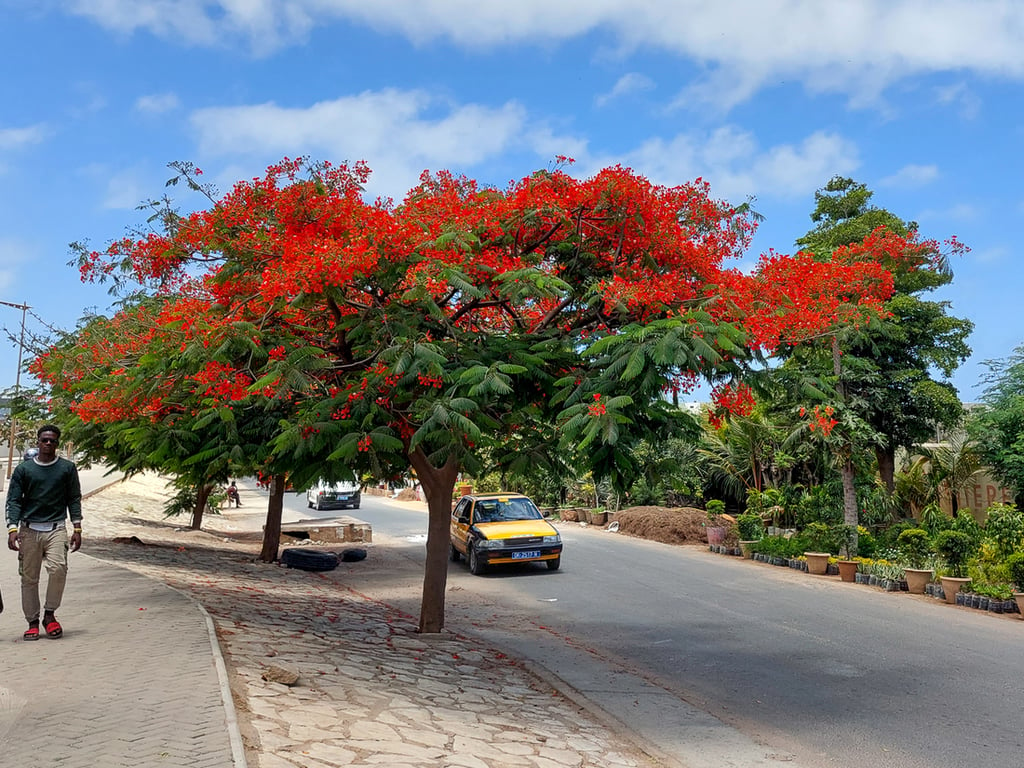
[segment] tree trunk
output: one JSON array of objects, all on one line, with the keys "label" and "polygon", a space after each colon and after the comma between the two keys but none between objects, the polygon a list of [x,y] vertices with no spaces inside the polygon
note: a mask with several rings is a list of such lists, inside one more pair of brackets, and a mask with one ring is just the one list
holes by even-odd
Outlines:
[{"label": "tree trunk", "polygon": [[269,498],[261,553],[259,559],[263,562],[275,562],[278,558],[280,542],[282,514],[286,480],[284,475],[272,475],[269,491]]},{"label": "tree trunk", "polygon": [[202,523],[204,514],[209,497],[214,487],[212,484],[203,484],[197,487],[196,502],[193,510],[191,524],[191,530],[200,530]]},{"label": "tree trunk", "polygon": [[895,449],[881,446],[876,446],[875,451],[879,474],[890,496],[894,493],[895,489],[894,475],[895,471]]},{"label": "tree trunk", "polygon": [[844,515],[844,524],[849,528],[847,542],[849,543],[847,557],[852,558],[856,556],[858,544],[858,534],[857,529],[859,522],[858,507],[854,480],[855,472],[852,458],[848,455],[843,459],[842,470],[843,501]]},{"label": "tree trunk", "polygon": [[434,467],[419,448],[409,455],[409,459],[420,480],[428,506],[428,528],[424,576],[419,627],[420,633],[438,633],[444,628],[445,598],[450,540],[452,498],[458,474],[458,467],[454,459],[450,458],[442,468]]}]

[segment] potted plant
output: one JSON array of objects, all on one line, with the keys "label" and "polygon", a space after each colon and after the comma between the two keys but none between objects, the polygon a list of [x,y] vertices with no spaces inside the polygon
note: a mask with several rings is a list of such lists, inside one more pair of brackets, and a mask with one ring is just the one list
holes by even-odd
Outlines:
[{"label": "potted plant", "polygon": [[973,542],[970,536],[963,532],[955,530],[945,530],[938,533],[935,539],[935,547],[938,554],[942,557],[950,571],[950,575],[944,575],[940,578],[946,602],[950,604],[956,604],[956,594],[965,586],[970,583],[971,579],[965,577],[967,562],[973,551]]},{"label": "potted plant", "polygon": [[856,575],[858,567],[858,563],[854,558],[856,554],[854,550],[854,544],[857,530],[855,526],[844,525],[838,527],[837,531],[840,541],[840,558],[837,562],[841,581],[852,583],[856,581]]},{"label": "potted plant", "polygon": [[909,593],[914,594],[924,594],[927,584],[931,582],[935,571],[926,567],[931,553],[930,538],[926,530],[919,528],[911,528],[901,532],[897,538],[897,545],[907,565],[904,571]]},{"label": "potted plant", "polygon": [[763,533],[763,524],[761,518],[758,514],[751,512],[747,512],[737,517],[737,526],[739,538],[739,544],[744,558],[748,559],[752,559],[753,555],[753,545],[757,543],[761,538]]},{"label": "potted plant", "polygon": [[707,522],[705,524],[706,533],[709,546],[715,547],[722,545],[728,533],[728,528],[721,519],[725,511],[725,504],[722,500],[713,499],[706,503]]},{"label": "potted plant", "polygon": [[1006,561],[1006,565],[1013,583],[1016,591],[1013,592],[1013,597],[1021,614],[1021,618],[1024,619],[1024,552],[1016,552],[1008,557]]},{"label": "potted plant", "polygon": [[826,575],[831,552],[835,547],[835,536],[829,526],[819,522],[809,523],[801,534],[807,543],[808,550],[803,552],[807,565],[807,572],[814,575]]}]

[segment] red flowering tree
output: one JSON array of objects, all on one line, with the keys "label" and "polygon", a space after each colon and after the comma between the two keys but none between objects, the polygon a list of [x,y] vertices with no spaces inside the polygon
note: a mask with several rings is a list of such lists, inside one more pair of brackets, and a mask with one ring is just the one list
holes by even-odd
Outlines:
[{"label": "red flowering tree", "polygon": [[[500,190],[449,174],[426,175],[399,205],[363,197],[366,166],[305,165],[288,159],[219,198],[200,184],[199,170],[180,163],[177,178],[210,197],[211,207],[182,217],[166,206],[159,213],[160,231],[121,239],[102,252],[81,252],[83,277],[135,279],[179,314],[152,323],[157,345],[167,357],[143,407],[175,407],[174,394],[202,384],[205,407],[221,413],[258,397],[282,411],[264,460],[286,469],[298,489],[320,476],[372,470],[378,477],[415,468],[430,507],[420,630],[434,633],[443,627],[451,497],[459,472],[478,473],[484,457],[505,466],[550,459],[555,452],[620,484],[636,472],[623,449],[644,438],[659,439],[681,417],[663,395],[682,380],[735,375],[753,350],[773,350],[780,340],[816,334],[838,322],[860,322],[877,314],[892,288],[889,274],[875,259],[822,261],[769,254],[752,275],[728,268],[728,260],[743,254],[752,229],[748,219],[728,205],[711,199],[703,182],[662,188],[619,166],[579,180],[558,169],[531,175]],[[107,385],[70,403],[80,418],[108,424],[140,401],[126,399],[107,376]],[[725,402],[746,403],[742,389]]]}]

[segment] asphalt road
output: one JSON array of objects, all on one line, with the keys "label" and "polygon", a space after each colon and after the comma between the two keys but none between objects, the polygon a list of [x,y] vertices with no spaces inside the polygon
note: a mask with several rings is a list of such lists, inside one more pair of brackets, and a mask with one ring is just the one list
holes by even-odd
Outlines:
[{"label": "asphalt road", "polygon": [[[1024,765],[1024,653],[1024,620],[943,605],[932,598],[893,593],[719,555],[691,547],[672,547],[566,523],[561,528],[565,545],[562,570],[550,574],[543,566],[504,569],[473,578],[463,564],[452,564],[449,574],[447,628],[475,632],[557,673],[634,730],[692,766],[765,765],[921,768],[1002,768]],[[373,524],[375,542],[386,549],[409,579],[420,579],[426,528],[426,514],[365,495],[361,509],[350,513]],[[336,515],[305,510],[304,496],[294,500],[303,517]]]}]

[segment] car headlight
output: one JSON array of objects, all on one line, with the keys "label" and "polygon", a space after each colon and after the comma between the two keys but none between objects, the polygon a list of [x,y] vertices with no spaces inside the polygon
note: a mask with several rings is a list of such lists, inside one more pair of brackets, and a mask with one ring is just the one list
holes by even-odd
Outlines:
[{"label": "car headlight", "polygon": [[492,540],[484,539],[479,539],[475,542],[475,546],[480,549],[499,549],[504,545],[501,539]]},{"label": "car headlight", "polygon": [[543,536],[543,544],[561,544],[561,539],[559,534],[548,536]]}]

